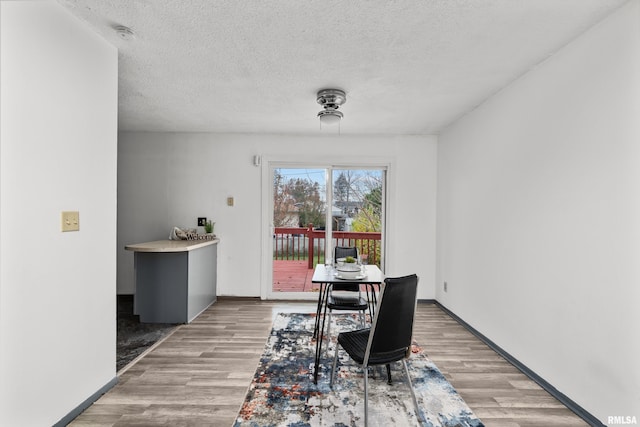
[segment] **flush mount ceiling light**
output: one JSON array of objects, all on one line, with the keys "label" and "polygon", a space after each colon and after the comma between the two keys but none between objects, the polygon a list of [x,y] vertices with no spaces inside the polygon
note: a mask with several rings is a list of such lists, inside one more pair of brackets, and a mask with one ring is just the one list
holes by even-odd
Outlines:
[{"label": "flush mount ceiling light", "polygon": [[114,27],[113,27],[118,37],[124,40],[129,41],[133,40],[135,37],[135,33],[129,28],[125,26],[119,25]]},{"label": "flush mount ceiling light", "polygon": [[338,111],[339,107],[346,102],[346,95],[344,91],[337,89],[322,89],[317,94],[317,101],[324,109],[317,114],[321,124],[330,125],[334,125],[339,123],[343,116],[342,112]]}]

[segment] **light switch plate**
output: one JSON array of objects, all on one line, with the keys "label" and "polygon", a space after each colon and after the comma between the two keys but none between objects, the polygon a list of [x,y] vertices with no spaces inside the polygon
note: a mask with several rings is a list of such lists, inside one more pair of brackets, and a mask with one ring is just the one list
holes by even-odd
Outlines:
[{"label": "light switch plate", "polygon": [[61,226],[62,232],[75,231],[79,231],[79,211],[63,211],[61,215]]},{"label": "light switch plate", "polygon": [[227,197],[227,205],[231,207],[234,206],[234,197]]}]

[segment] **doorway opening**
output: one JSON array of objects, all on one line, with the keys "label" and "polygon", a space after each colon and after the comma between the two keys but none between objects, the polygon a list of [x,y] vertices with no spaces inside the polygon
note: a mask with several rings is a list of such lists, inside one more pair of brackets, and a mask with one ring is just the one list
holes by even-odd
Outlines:
[{"label": "doorway opening", "polygon": [[278,298],[312,299],[317,297],[318,286],[311,283],[314,268],[318,264],[324,264],[326,257],[331,258],[334,246],[354,246],[373,263],[383,269],[383,263],[386,174],[386,167],[337,166],[313,167],[272,165],[269,170],[273,185],[271,193],[272,238],[269,250],[272,255],[271,270],[272,282],[267,297]]}]

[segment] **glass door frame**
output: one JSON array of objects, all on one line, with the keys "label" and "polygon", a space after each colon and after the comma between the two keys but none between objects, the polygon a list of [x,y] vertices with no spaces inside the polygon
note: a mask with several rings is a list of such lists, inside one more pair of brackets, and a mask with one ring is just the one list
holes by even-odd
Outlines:
[{"label": "glass door frame", "polygon": [[[272,288],[273,282],[273,236],[274,232],[273,217],[273,174],[275,169],[283,168],[306,169],[323,169],[331,172],[325,174],[325,183],[327,203],[332,201],[333,183],[332,171],[349,169],[356,170],[383,170],[383,192],[381,263],[382,272],[386,263],[386,248],[387,244],[386,231],[390,216],[390,198],[388,194],[392,179],[393,162],[388,159],[371,158],[361,159],[355,156],[351,158],[347,156],[337,159],[307,159],[303,158],[287,159],[286,156],[272,157],[263,155],[261,165],[262,197],[261,256],[261,273],[260,296],[263,300],[273,299],[317,301],[317,292],[274,292]],[[331,212],[331,206],[327,207],[325,250],[331,245],[333,228]]]}]

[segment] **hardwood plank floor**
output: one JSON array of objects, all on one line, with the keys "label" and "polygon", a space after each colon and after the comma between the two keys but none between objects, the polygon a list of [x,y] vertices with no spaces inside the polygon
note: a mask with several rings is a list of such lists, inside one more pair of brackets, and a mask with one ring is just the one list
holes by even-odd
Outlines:
[{"label": "hardwood plank floor", "polygon": [[[120,372],[119,383],[72,422],[70,426],[232,426],[262,353],[275,313],[282,311],[295,312],[315,312],[315,303],[261,301],[254,299],[239,299],[222,298],[190,324],[182,326],[134,364]],[[415,338],[480,419],[489,427],[572,426],[587,426],[587,424],[465,329],[434,304],[419,304],[415,324]]]}]

